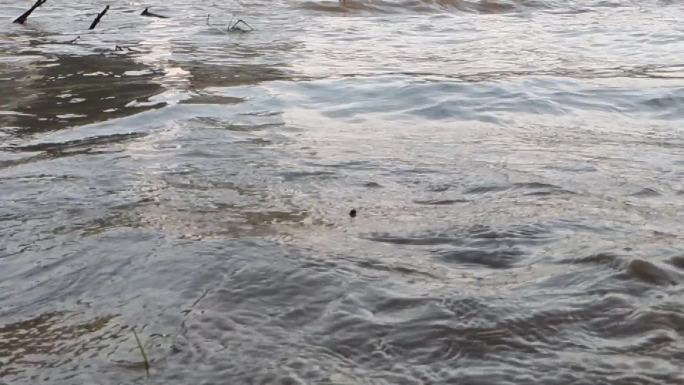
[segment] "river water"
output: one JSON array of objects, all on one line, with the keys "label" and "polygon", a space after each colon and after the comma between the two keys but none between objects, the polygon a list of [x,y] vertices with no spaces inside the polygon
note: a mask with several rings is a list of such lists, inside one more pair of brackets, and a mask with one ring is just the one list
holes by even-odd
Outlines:
[{"label": "river water", "polygon": [[[4,0],[0,12],[0,384],[684,384],[684,25],[684,5],[679,1],[573,0],[347,0],[343,6],[334,1],[116,1],[94,31],[86,29],[106,1],[49,0],[21,26],[10,22],[32,4],[31,0]],[[232,19],[244,19],[255,31],[244,33],[226,30]],[[148,374],[133,331],[137,332],[150,366]],[[170,18],[139,17],[144,7]]]}]

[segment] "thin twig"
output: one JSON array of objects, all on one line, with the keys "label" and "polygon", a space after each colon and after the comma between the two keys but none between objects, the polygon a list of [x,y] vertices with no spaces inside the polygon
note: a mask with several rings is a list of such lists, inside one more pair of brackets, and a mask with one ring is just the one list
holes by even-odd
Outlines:
[{"label": "thin twig", "polygon": [[206,288],[208,289],[205,289],[202,295],[194,301],[194,302],[190,307],[191,310],[209,293],[210,289],[210,288]]},{"label": "thin twig", "polygon": [[[211,27],[217,30],[222,33],[238,32],[242,32],[244,33],[256,30],[250,25],[242,19],[238,19],[237,21],[233,22],[234,18],[233,16],[225,29],[220,26],[216,24],[210,24],[210,14],[208,14],[206,20],[207,26]],[[243,29],[237,26],[241,25],[239,24],[244,24],[248,29]]]},{"label": "thin twig", "polygon": [[181,311],[185,314],[184,315],[183,319],[180,325],[180,329],[185,330],[185,324],[188,317],[196,305],[209,293],[211,289],[207,287],[203,292],[194,302],[188,309]]},{"label": "thin twig", "polygon": [[144,364],[147,376],[149,376],[149,371],[150,365],[146,354],[142,344],[134,327],[133,329],[133,333],[139,349],[143,358],[144,362]]}]

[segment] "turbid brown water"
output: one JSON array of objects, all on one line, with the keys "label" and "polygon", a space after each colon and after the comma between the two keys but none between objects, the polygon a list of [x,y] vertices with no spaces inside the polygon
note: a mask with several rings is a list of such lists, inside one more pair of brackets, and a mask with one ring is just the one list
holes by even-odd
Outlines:
[{"label": "turbid brown water", "polygon": [[[105,1],[49,0],[21,26],[10,22],[31,6],[32,1],[5,0],[0,7],[0,384],[684,384],[684,133],[684,5],[675,1],[346,0],[344,7],[333,1]],[[241,18],[256,29],[249,33],[227,33],[226,27]],[[132,329],[136,329],[151,364],[148,378]],[[86,29],[107,3],[112,7],[92,32]],[[168,19],[139,16],[145,8]]]}]

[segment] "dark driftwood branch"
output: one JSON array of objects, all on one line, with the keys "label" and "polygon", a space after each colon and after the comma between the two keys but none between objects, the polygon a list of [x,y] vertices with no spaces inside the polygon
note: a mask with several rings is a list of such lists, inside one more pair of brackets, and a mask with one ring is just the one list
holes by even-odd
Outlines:
[{"label": "dark driftwood branch", "polygon": [[163,18],[167,18],[169,17],[165,16],[149,12],[148,8],[145,8],[143,12],[140,14],[143,16],[152,17]]},{"label": "dark driftwood branch", "polygon": [[27,19],[35,9],[36,9],[45,3],[48,0],[37,0],[35,4],[27,11],[12,22],[15,22],[13,23],[24,24]]},{"label": "dark driftwood branch", "polygon": [[97,16],[90,26],[89,29],[92,30],[97,26],[103,16],[106,14],[109,9],[109,5],[107,5],[103,11],[97,15]]}]

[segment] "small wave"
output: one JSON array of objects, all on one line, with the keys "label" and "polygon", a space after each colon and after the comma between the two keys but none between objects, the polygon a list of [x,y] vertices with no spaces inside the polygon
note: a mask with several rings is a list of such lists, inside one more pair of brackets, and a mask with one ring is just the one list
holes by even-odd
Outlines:
[{"label": "small wave", "polygon": [[670,264],[680,269],[684,269],[684,255],[682,256],[678,256],[672,257],[669,261]]},{"label": "small wave", "polygon": [[[640,259],[629,259],[628,257],[609,252],[601,252],[582,257],[562,259],[558,262],[562,264],[593,265],[605,266],[610,269],[618,271],[616,278],[637,281],[660,286],[677,285],[680,275],[675,272],[670,270],[655,263]],[[675,257],[668,261],[672,266],[679,267],[678,263],[684,267],[684,258],[679,258]]]},{"label": "small wave", "polygon": [[427,205],[451,205],[459,203],[465,203],[469,202],[468,200],[464,199],[430,199],[428,200],[414,200],[414,203],[418,204]]},{"label": "small wave", "polygon": [[300,8],[313,11],[335,13],[364,12],[377,13],[428,12],[459,11],[472,13],[489,14],[509,13],[529,9],[545,9],[553,7],[552,3],[543,1],[512,0],[508,1],[500,0],[469,1],[463,0],[411,0],[397,1],[375,0],[342,0],[338,1],[307,1],[299,5]]},{"label": "small wave", "polygon": [[602,252],[582,257],[564,259],[558,262],[560,263],[575,264],[582,264],[609,265],[613,264],[617,261],[619,261],[619,256],[615,254],[611,253],[606,253]]},{"label": "small wave", "polygon": [[677,285],[674,272],[670,272],[666,269],[655,264],[641,259],[635,259],[628,262],[623,268],[624,272],[620,276],[624,278],[637,280],[645,283],[664,286],[669,285]]},{"label": "small wave", "polygon": [[146,133],[128,133],[124,134],[115,134],[99,136],[95,136],[86,138],[62,142],[53,142],[32,144],[28,145],[11,147],[2,149],[20,152],[38,152],[42,151],[49,152],[56,152],[75,149],[92,146],[105,145],[138,138],[146,136]]},{"label": "small wave", "polygon": [[438,245],[442,244],[455,245],[461,245],[475,243],[480,244],[503,243],[510,244],[511,242],[518,243],[545,241],[549,234],[542,225],[532,225],[512,226],[506,229],[496,229],[488,226],[480,225],[462,229],[459,228],[444,232],[429,232],[412,236],[398,236],[387,234],[374,234],[367,239],[379,242],[397,244],[420,245]]},{"label": "small wave", "polygon": [[500,269],[512,267],[515,263],[519,261],[524,254],[523,252],[515,248],[503,248],[491,251],[482,250],[473,248],[449,251],[442,253],[442,258],[448,262],[455,262],[463,264],[470,264],[481,265],[492,268]]},{"label": "small wave", "polygon": [[444,232],[431,232],[402,236],[387,234],[375,234],[365,238],[372,241],[398,245],[431,247],[428,252],[440,260],[449,264],[470,265],[476,265],[494,269],[501,269],[510,268],[521,262],[525,258],[527,246],[549,242],[552,237],[543,225],[524,225],[501,229],[494,228],[487,226],[474,226],[467,228],[459,228]]},{"label": "small wave", "polygon": [[530,182],[526,183],[516,183],[509,185],[485,185],[470,187],[463,192],[466,194],[481,194],[496,193],[511,190],[516,190],[521,192],[525,195],[533,195],[537,196],[559,194],[574,194],[573,192],[562,188],[562,187],[550,184],[537,182]]},{"label": "small wave", "polygon": [[646,187],[632,194],[631,195],[631,196],[636,197],[645,197],[643,198],[650,197],[656,197],[662,195],[658,191],[652,188]]}]

